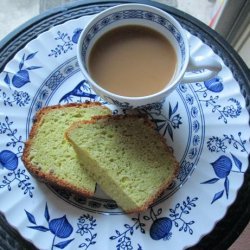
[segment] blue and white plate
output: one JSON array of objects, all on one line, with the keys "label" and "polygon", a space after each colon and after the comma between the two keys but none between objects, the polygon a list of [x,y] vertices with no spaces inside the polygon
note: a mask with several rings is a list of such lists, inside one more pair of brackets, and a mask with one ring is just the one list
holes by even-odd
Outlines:
[{"label": "blue and white plate", "polygon": [[[28,173],[21,160],[24,144],[31,128],[34,115],[41,107],[59,103],[63,104],[72,102],[99,101],[106,105],[93,91],[88,85],[80,72],[76,58],[76,45],[80,32],[93,16],[85,16],[51,28],[30,42],[14,56],[0,75],[0,194],[1,209],[10,224],[19,231],[21,235],[40,249],[99,249],[103,250],[118,249],[182,249],[193,245],[212,230],[217,222],[223,218],[229,206],[233,203],[244,180],[244,173],[248,166],[248,155],[250,151],[249,138],[249,116],[239,86],[229,69],[221,61],[223,68],[219,75],[208,81],[189,84],[180,84],[174,92],[163,102],[148,106],[139,112],[146,113],[156,123],[158,131],[164,135],[181,165],[180,173],[172,184],[161,196],[149,210],[143,213],[128,215],[123,213],[114,202],[99,189],[93,198],[78,197],[73,194],[65,192],[39,182]],[[191,46],[191,53],[217,57],[212,50],[199,39],[187,32]],[[113,106],[108,106],[116,113],[126,111]]]}]

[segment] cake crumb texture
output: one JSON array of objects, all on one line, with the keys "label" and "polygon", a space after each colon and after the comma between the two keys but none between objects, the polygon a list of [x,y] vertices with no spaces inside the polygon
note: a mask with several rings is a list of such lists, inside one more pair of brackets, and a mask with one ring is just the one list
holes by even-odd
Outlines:
[{"label": "cake crumb texture", "polygon": [[74,123],[66,132],[66,137],[72,144],[80,160],[84,165],[90,176],[100,185],[103,190],[117,202],[120,207],[127,212],[137,212],[145,210],[171,183],[179,167],[178,163],[166,144],[164,139],[154,128],[153,123],[146,119],[134,115],[128,116],[116,115],[118,116],[103,116],[95,117],[89,121],[82,121]]}]

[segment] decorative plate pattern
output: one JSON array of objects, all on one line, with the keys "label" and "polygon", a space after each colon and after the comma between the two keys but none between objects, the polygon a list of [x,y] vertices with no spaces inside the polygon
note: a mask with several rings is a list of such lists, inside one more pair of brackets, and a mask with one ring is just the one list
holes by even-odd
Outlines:
[{"label": "decorative plate pattern", "polygon": [[[54,27],[30,42],[7,64],[0,77],[0,197],[2,201],[1,210],[5,215],[9,223],[19,231],[22,235],[40,249],[149,249],[155,247],[159,249],[182,249],[195,244],[203,236],[212,230],[216,222],[224,216],[229,205],[233,203],[244,180],[244,173],[248,167],[249,143],[249,116],[238,84],[227,66],[223,65],[223,69],[218,76],[208,81],[189,84],[180,84],[172,94],[163,102],[143,107],[140,112],[145,113],[155,122],[158,131],[164,135],[181,164],[181,171],[175,180],[148,211],[139,214],[125,215],[116,204],[99,189],[94,197],[90,199],[79,197],[36,181],[27,171],[21,160],[25,140],[27,139],[35,112],[44,106],[61,103],[92,101],[102,101],[86,83],[79,69],[75,54],[77,40],[84,26],[92,17],[85,16]],[[210,48],[199,39],[187,32],[191,47],[191,53],[203,53],[212,57],[217,57]],[[126,107],[116,107],[103,103],[111,108],[114,113],[126,113]]]}]

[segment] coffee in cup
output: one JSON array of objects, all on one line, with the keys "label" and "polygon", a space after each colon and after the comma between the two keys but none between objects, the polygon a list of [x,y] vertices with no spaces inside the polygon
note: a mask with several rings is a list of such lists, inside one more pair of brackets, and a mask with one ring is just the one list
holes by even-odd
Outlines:
[{"label": "coffee in cup", "polygon": [[171,42],[158,32],[150,28],[138,25],[126,25],[121,27],[115,28],[109,31],[99,38],[93,47],[90,53],[88,65],[90,74],[94,81],[103,88],[118,95],[131,97],[148,96],[163,90],[173,77],[175,73],[177,57]]}]

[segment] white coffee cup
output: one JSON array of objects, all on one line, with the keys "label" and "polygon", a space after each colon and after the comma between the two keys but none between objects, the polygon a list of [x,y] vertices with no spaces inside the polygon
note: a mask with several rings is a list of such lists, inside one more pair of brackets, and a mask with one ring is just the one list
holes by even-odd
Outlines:
[{"label": "white coffee cup", "polygon": [[[84,29],[79,38],[77,49],[77,56],[79,65],[82,72],[88,82],[96,93],[109,103],[114,104],[123,108],[134,108],[158,102],[167,97],[175,88],[178,83],[188,83],[205,81],[213,77],[218,74],[222,67],[219,61],[212,57],[206,57],[206,55],[194,57],[190,55],[189,43],[185,33],[179,22],[170,15],[159,9],[148,5],[140,4],[124,4],[109,8],[98,14],[90,21]],[[167,84],[165,88],[158,92],[148,96],[132,97],[118,95],[107,90],[94,81],[89,72],[89,58],[91,50],[98,39],[104,34],[112,29],[120,27],[125,25],[141,25],[155,30],[160,33],[169,40],[175,50],[177,57],[177,69],[169,84]],[[191,71],[201,70],[203,72],[196,74]]]}]

